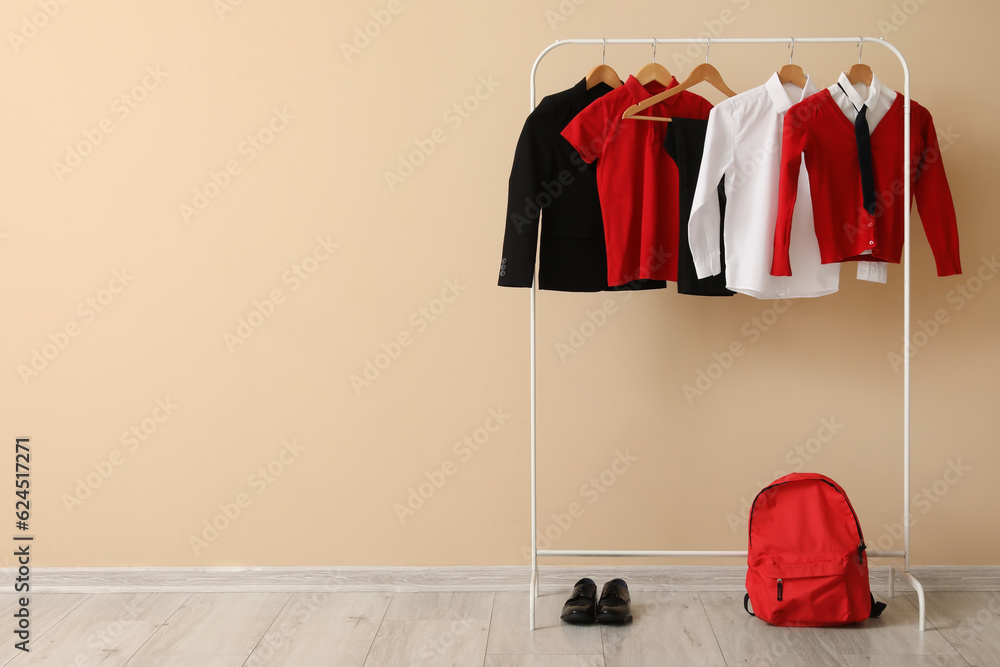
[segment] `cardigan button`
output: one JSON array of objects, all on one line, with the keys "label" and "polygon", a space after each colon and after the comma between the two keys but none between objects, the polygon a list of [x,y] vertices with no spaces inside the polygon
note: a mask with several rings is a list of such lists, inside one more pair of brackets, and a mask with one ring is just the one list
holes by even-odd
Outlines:
[{"label": "cardigan button", "polygon": [[874,245],[874,241],[872,240],[873,241],[869,241],[869,245],[873,246]]}]

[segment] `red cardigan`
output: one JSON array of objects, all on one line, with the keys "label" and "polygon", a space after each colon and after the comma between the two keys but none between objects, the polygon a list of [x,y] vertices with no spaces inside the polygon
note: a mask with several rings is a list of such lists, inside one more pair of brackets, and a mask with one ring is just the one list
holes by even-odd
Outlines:
[{"label": "red cardigan", "polygon": [[[864,209],[854,125],[834,101],[828,90],[824,90],[791,107],[784,118],[778,210],[771,275],[790,276],[789,239],[801,159],[804,154],[822,263],[867,260],[900,263],[904,239],[903,164],[903,96],[898,94],[889,110],[871,134],[876,205],[874,215]],[[941,158],[941,153],[931,115],[925,108],[911,101],[911,196],[915,196],[923,226],[934,256],[939,276],[961,274],[959,244],[954,206]]]}]

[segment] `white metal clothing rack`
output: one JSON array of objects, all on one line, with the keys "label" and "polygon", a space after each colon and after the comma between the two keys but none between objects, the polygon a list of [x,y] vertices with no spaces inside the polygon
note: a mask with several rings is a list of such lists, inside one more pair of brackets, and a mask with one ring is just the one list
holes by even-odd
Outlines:
[{"label": "white metal clothing rack", "polygon": [[[540,52],[532,67],[530,81],[530,112],[536,107],[536,72],[543,58],[554,49],[568,45],[629,44],[637,45],[682,44],[776,44],[814,43],[818,44],[857,43],[860,49],[865,42],[880,44],[896,55],[904,72],[904,140],[903,153],[906,176],[904,180],[904,248],[903,263],[904,281],[903,350],[904,368],[903,391],[903,504],[904,547],[902,551],[869,551],[869,556],[875,558],[903,558],[902,570],[896,563],[890,564],[888,595],[894,597],[895,574],[909,583],[917,593],[919,604],[919,631],[925,630],[925,599],[923,587],[910,572],[910,360],[909,346],[911,321],[911,288],[910,251],[911,233],[910,128],[911,124],[910,73],[904,57],[896,47],[880,38],[866,37],[802,38],[780,37],[776,38],[742,38],[697,39],[693,38],[647,39],[572,39],[557,41]],[[529,595],[529,621],[531,629],[535,630],[535,603],[539,593],[538,557],[747,557],[747,551],[629,551],[607,550],[539,550],[537,542],[537,483],[536,460],[537,443],[536,360],[536,308],[537,278],[530,291],[530,377],[531,521],[532,571]]]}]

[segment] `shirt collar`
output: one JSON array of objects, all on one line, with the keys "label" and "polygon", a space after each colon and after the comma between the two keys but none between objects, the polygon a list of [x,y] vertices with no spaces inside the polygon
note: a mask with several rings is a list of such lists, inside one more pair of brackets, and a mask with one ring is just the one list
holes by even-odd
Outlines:
[{"label": "shirt collar", "polygon": [[797,99],[790,98],[784,86],[781,82],[778,74],[776,71],[767,81],[764,85],[773,104],[777,113],[785,113],[793,104],[801,101],[807,97],[818,92],[810,77],[806,75],[806,82]]},{"label": "shirt collar", "polygon": [[[636,103],[641,102],[663,91],[658,90],[660,84],[649,84],[654,87],[655,92],[650,92],[636,79],[634,75],[630,75],[624,84],[634,99]],[[677,79],[673,75],[664,90],[672,88],[678,85]],[[673,104],[680,95],[674,95],[659,103],[664,104]]]},{"label": "shirt collar", "polygon": [[597,99],[614,89],[602,82],[597,84],[592,88],[588,89],[587,86],[586,76],[576,84],[572,88],[570,93],[571,97],[571,108],[581,110]]},{"label": "shirt collar", "polygon": [[573,106],[576,107],[581,106],[586,99],[588,91],[586,85],[586,77],[583,77],[572,89]]},{"label": "shirt collar", "polygon": [[838,79],[838,84],[845,92],[850,101],[859,112],[863,105],[871,109],[875,108],[882,93],[882,83],[873,75],[871,83],[868,87],[868,94],[867,99],[862,99],[854,85],[850,82],[846,73],[842,72]]}]

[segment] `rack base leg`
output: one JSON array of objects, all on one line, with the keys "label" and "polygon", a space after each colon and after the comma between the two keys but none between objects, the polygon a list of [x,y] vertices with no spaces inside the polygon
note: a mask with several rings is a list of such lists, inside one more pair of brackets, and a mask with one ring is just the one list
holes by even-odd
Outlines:
[{"label": "rack base leg", "polygon": [[895,597],[895,568],[890,565],[888,569],[888,598],[891,599]]},{"label": "rack base leg", "polygon": [[919,617],[919,632],[925,632],[926,604],[925,593],[923,588],[919,581],[908,571],[898,570],[894,568],[901,578],[912,586],[918,595]]},{"label": "rack base leg", "polygon": [[529,593],[529,629],[533,632],[535,629],[535,610],[538,586],[538,572],[534,568],[532,571]]}]

